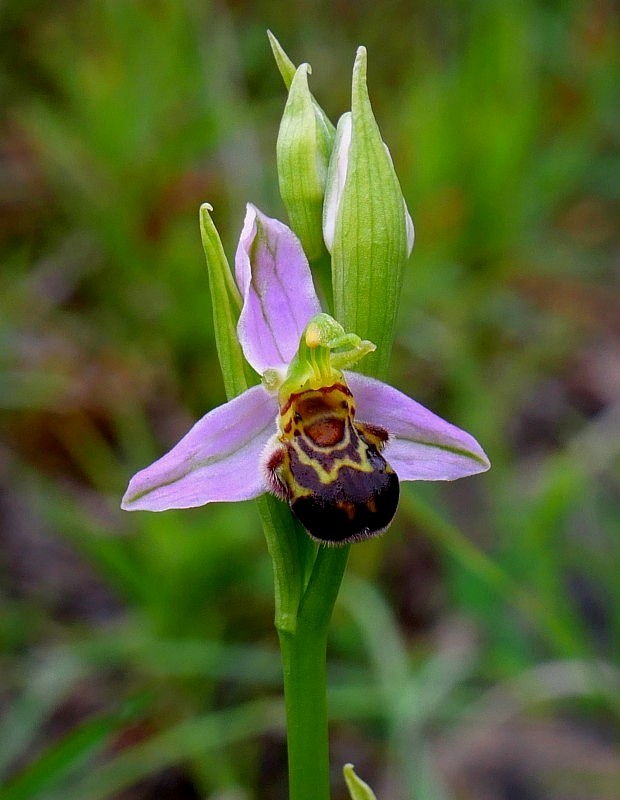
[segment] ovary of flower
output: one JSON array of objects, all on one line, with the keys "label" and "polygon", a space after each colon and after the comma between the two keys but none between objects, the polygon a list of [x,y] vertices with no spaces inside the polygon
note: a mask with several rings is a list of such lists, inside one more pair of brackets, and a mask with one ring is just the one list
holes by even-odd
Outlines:
[{"label": "ovary of flower", "polygon": [[[328,324],[319,304],[308,264],[299,241],[286,226],[249,205],[236,254],[235,277],[243,302],[237,332],[246,360],[265,381],[205,415],[168,453],[133,477],[121,504],[124,509],[159,511],[250,499],[272,490],[294,508],[298,499],[312,495],[312,514],[299,515],[315,538],[334,544],[378,533],[388,525],[396,508],[399,481],[456,479],[488,470],[489,462],[478,442],[468,433],[447,422],[391,386],[355,372],[342,371],[373,346],[347,333],[327,341],[320,325]],[[299,466],[295,475],[291,475],[290,444],[294,439]],[[312,356],[304,364],[303,346]],[[342,344],[345,352],[332,349]]]}]

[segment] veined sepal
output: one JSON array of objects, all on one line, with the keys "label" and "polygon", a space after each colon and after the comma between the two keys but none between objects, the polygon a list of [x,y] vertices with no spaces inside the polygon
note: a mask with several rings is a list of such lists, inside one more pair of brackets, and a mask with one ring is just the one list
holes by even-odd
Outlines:
[{"label": "veined sepal", "polygon": [[359,47],[353,71],[351,112],[340,119],[328,171],[323,219],[324,240],[331,253],[335,317],[348,329],[353,329],[377,344],[377,352],[367,360],[363,369],[369,374],[384,377],[387,371],[405,264],[413,243],[413,228],[389,152],[383,141],[371,108],[366,82],[366,49]]},{"label": "veined sepal", "polygon": [[277,143],[277,164],[280,193],[288,214],[291,227],[299,238],[309,260],[316,260],[324,250],[322,227],[322,211],[327,171],[335,133],[334,127],[317,110],[308,86],[308,75],[311,71],[310,64],[301,64],[296,70],[290,86],[287,100],[280,125]]}]

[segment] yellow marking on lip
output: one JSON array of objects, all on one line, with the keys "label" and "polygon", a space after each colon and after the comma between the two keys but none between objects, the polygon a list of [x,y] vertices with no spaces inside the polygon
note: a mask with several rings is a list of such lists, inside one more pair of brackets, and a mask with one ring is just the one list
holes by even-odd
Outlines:
[{"label": "yellow marking on lip", "polygon": [[349,467],[360,472],[372,473],[374,470],[367,457],[366,446],[360,436],[357,446],[357,452],[360,459],[359,463],[349,458],[335,458],[333,466],[331,470],[326,470],[316,459],[309,455],[300,447],[296,441],[288,442],[288,446],[295,450],[300,462],[305,466],[310,467],[315,471],[320,482],[324,484],[330,483],[336,480],[340,469],[344,467]]}]

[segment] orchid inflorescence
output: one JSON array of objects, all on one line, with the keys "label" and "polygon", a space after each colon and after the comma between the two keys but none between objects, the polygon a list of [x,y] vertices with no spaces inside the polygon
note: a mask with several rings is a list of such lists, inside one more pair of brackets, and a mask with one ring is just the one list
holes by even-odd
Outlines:
[{"label": "orchid inflorescence", "polygon": [[[206,413],[168,453],[132,477],[122,502],[123,509],[160,511],[261,498],[258,503],[274,574],[276,624],[281,648],[286,709],[290,800],[328,800],[330,783],[325,662],[328,625],[346,564],[348,547],[314,547],[303,533],[303,527],[318,544],[344,545],[385,532],[396,513],[402,481],[449,481],[487,470],[490,463],[476,439],[381,380],[387,372],[405,266],[413,245],[414,229],[389,153],[374,119],[366,86],[366,50],[359,47],[353,71],[351,107],[335,128],[308,89],[309,64],[295,67],[271,34],[272,50],[288,91],[277,143],[278,179],[291,227],[248,205],[231,273],[208,203],[200,208],[200,222],[209,275],[216,344],[228,402]],[[332,314],[322,311],[308,259],[316,266],[329,258]],[[374,794],[348,764],[343,772],[353,800],[375,800]],[[293,516],[273,496],[289,504]]]}]

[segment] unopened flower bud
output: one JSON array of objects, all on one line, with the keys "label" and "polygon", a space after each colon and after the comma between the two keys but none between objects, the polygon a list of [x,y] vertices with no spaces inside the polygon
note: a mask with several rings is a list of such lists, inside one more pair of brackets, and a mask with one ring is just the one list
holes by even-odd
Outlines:
[{"label": "unopened flower bud", "polygon": [[389,152],[382,139],[372,111],[366,85],[366,50],[359,47],[353,72],[352,109],[339,122],[328,171],[323,216],[323,232],[325,244],[331,253],[335,316],[348,329],[355,329],[362,336],[376,342],[377,348],[372,369],[383,375],[386,370],[392,342],[404,267],[413,245],[413,224],[405,203]]},{"label": "unopened flower bud", "polygon": [[300,239],[307,257],[312,261],[323,252],[322,215],[323,201],[328,167],[335,134],[334,127],[311,94],[308,85],[308,76],[311,72],[310,64],[302,64],[296,69],[275,38],[270,33],[270,40],[275,59],[289,92],[280,126],[277,143],[277,164],[280,193],[288,214],[291,227]]}]

